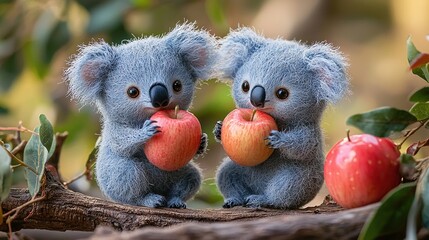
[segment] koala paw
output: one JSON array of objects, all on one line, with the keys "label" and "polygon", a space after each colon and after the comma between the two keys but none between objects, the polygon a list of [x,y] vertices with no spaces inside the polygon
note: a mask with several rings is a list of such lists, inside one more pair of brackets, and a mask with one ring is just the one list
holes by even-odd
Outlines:
[{"label": "koala paw", "polygon": [[155,124],[157,122],[153,120],[146,120],[144,123],[142,128],[148,136],[149,138],[162,131],[159,130],[160,127]]},{"label": "koala paw", "polygon": [[201,155],[201,154],[205,153],[206,149],[207,151],[208,141],[207,134],[205,133],[203,133],[201,137],[201,140],[200,145],[197,152],[197,155]]},{"label": "koala paw", "polygon": [[166,205],[166,201],[165,197],[157,194],[149,193],[144,197],[142,201],[142,205],[149,207],[156,208],[163,207]]},{"label": "koala paw", "polygon": [[250,195],[245,198],[245,205],[246,207],[255,208],[260,208],[266,206],[267,206],[266,201],[266,197],[262,195]]},{"label": "koala paw", "polygon": [[215,139],[217,142],[221,142],[221,135],[222,121],[217,121],[215,127],[213,131],[213,133],[215,137]]},{"label": "koala paw", "polygon": [[172,208],[186,209],[186,203],[181,200],[180,198],[175,197],[171,199],[167,202],[167,207]]},{"label": "koala paw", "polygon": [[225,199],[223,206],[223,208],[231,208],[237,206],[243,206],[244,204],[244,202],[243,201],[238,199],[239,198],[231,197],[233,198],[229,198]]},{"label": "koala paw", "polygon": [[265,140],[267,141],[267,145],[269,148],[273,148],[275,149],[283,147],[284,141],[283,143],[282,136],[283,133],[276,130],[272,130],[269,135]]}]

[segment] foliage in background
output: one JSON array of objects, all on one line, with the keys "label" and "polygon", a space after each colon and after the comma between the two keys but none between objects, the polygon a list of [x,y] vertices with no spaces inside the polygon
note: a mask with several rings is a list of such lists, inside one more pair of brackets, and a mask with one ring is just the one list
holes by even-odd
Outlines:
[{"label": "foliage in background", "polygon": [[[12,238],[10,224],[18,214],[22,208],[35,202],[43,200],[45,197],[44,191],[45,175],[45,166],[47,161],[53,157],[56,146],[56,142],[52,125],[48,120],[44,114],[39,116],[40,125],[32,131],[24,127],[20,124],[18,128],[8,127],[0,127],[0,131],[15,131],[16,135],[8,134],[2,134],[0,140],[0,203],[6,199],[9,194],[10,188],[12,184],[12,176],[20,173],[14,173],[14,169],[21,167],[25,168],[25,178],[27,181],[27,185],[29,192],[32,197],[30,201],[6,213],[0,212],[0,222],[6,221],[9,226],[9,237]],[[21,132],[28,132],[32,134],[28,141],[21,139]],[[22,155],[23,159],[18,158]]]},{"label": "foliage in background", "polygon": [[[108,42],[119,43],[124,39],[132,38],[141,34],[161,34],[176,24],[179,20],[172,18],[166,18],[158,19],[158,16],[168,16],[170,11],[174,11],[194,2],[179,0],[167,1],[137,0],[74,0],[52,1],[18,0],[16,1],[0,1],[0,50],[0,92],[4,92],[10,88],[24,69],[24,66],[29,66],[35,75],[43,80],[49,72],[56,54],[71,44],[76,44],[75,39],[87,40],[102,37]],[[206,7],[207,14],[217,28],[227,31],[227,25],[222,7],[223,0],[206,0]],[[155,19],[142,19],[141,25],[147,28],[133,28],[129,22],[131,18],[139,14],[152,16]],[[157,11],[164,11],[164,14],[157,14]],[[5,109],[0,103],[1,109]]]},{"label": "foliage in background", "polygon": [[[50,95],[56,114],[46,113],[55,124],[54,130],[59,132],[68,131],[67,144],[85,141],[87,146],[94,143],[99,126],[97,118],[91,109],[84,108],[78,113],[63,89],[61,71],[65,66],[67,58],[76,52],[78,45],[87,43],[96,39],[103,38],[107,43],[118,44],[125,39],[143,36],[162,34],[172,28],[176,23],[185,21],[187,15],[181,10],[200,1],[190,0],[155,1],[151,0],[68,0],[48,1],[28,0],[0,1],[0,69],[0,96],[4,96],[26,75],[30,74],[35,80],[48,85],[49,81],[54,82],[53,87],[44,89],[46,95]],[[200,119],[205,132],[211,132],[211,124],[206,124],[213,119],[219,119],[226,114],[234,106],[231,98],[225,98],[229,93],[229,87],[213,82],[211,91],[207,94],[212,96],[199,103],[193,111]],[[206,16],[217,31],[226,33],[228,29],[223,6],[225,0],[204,0],[203,4]],[[33,136],[28,143],[39,146],[40,152],[28,152],[24,154],[45,158],[44,147],[48,150],[48,158],[51,153],[46,145],[42,144]],[[8,105],[0,99],[0,117],[15,114],[19,110]],[[14,182],[21,182],[19,177],[13,177]],[[210,99],[221,100],[221,104],[215,103]],[[25,171],[28,177],[32,177],[32,172]],[[209,192],[215,196],[220,197],[218,192]],[[84,156],[87,149],[80,149]],[[211,197],[203,196],[200,199],[211,199]],[[70,169],[65,167],[61,171],[66,172]],[[82,162],[78,159],[75,166]],[[26,119],[27,124],[32,120]]]}]

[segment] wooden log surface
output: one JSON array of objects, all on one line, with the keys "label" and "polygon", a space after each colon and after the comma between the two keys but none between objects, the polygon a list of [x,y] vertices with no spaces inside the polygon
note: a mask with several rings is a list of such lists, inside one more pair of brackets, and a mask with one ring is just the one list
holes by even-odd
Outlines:
[{"label": "wooden log surface", "polygon": [[[161,208],[157,209],[119,204],[68,190],[51,175],[47,173],[46,199],[23,208],[11,224],[13,230],[28,229],[43,229],[61,231],[71,230],[82,231],[93,231],[98,228],[92,239],[131,239],[135,238],[152,239],[166,238],[175,239],[260,239],[277,236],[283,239],[302,237],[309,238],[326,236],[327,239],[351,239],[356,238],[369,214],[376,208],[378,204],[351,210],[345,210],[335,204],[326,203],[318,207],[311,207],[297,210],[257,209],[238,207],[231,209],[206,209],[202,210],[190,209],[173,209]],[[27,189],[11,189],[10,197],[2,203],[3,214],[25,203],[31,199]],[[7,226],[4,222],[0,227],[0,231],[7,231]],[[120,233],[115,231],[125,231]]]}]

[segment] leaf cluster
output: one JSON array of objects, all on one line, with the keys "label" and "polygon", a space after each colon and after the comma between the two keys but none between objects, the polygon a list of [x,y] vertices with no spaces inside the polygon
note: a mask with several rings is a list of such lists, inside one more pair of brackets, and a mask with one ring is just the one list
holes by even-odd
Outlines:
[{"label": "leaf cluster", "polygon": [[[401,164],[401,173],[403,177],[403,184],[394,189],[387,195],[383,199],[381,205],[375,213],[369,218],[361,232],[359,239],[398,238],[417,239],[417,233],[422,227],[429,230],[429,171],[427,171],[429,164],[429,157],[421,160],[416,160],[414,156],[418,153],[421,148],[429,146],[429,137],[410,144],[398,160]],[[397,146],[400,150],[409,138],[417,132],[429,127],[429,86],[425,86],[411,94],[408,100],[413,104],[411,108],[407,110],[398,109],[393,107],[382,107],[365,113],[355,114],[347,119],[347,124],[354,126],[366,133],[381,137],[388,137],[395,133],[403,133],[403,139]],[[429,83],[429,54],[418,51],[410,38],[407,41],[407,49],[409,69],[427,83]]]},{"label": "leaf cluster", "polygon": [[[18,127],[0,127],[0,131],[10,132],[9,131],[15,132],[15,134],[10,134],[0,133],[0,205],[8,197],[12,183],[12,179],[15,174],[13,170],[23,166],[29,192],[32,197],[29,201],[24,204],[13,209],[6,213],[0,212],[0,222],[6,221],[10,229],[9,237],[11,237],[11,222],[15,219],[22,208],[35,202],[43,200],[45,196],[44,188],[45,184],[45,173],[46,169],[57,172],[56,166],[58,162],[57,158],[59,155],[57,151],[60,151],[63,141],[67,135],[66,133],[55,135],[52,125],[45,115],[41,114],[39,117],[40,125],[36,127],[33,131],[29,130],[20,123]],[[92,178],[92,170],[94,166],[97,148],[96,147],[89,157],[87,162],[85,172],[78,177],[86,176],[88,179]],[[21,132],[30,132],[31,136],[28,141],[22,139]],[[63,184],[67,186],[78,178]],[[49,168],[45,167],[50,164]]]}]

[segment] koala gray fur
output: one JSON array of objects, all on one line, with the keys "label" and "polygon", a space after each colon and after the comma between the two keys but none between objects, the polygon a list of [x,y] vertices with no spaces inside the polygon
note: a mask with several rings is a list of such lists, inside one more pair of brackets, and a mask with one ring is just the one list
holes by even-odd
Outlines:
[{"label": "koala gray fur", "polygon": [[[346,71],[347,65],[346,60],[341,53],[327,44],[319,43],[309,46],[293,41],[288,41],[280,39],[267,39],[257,34],[249,28],[242,28],[232,32],[220,42],[219,56],[222,60],[217,67],[221,78],[232,79],[232,93],[237,108],[257,109],[265,112],[272,116],[277,124],[279,131],[273,130],[267,138],[269,147],[275,149],[272,155],[264,162],[256,166],[250,167],[240,166],[227,157],[219,167],[216,176],[218,187],[225,198],[224,207],[228,208],[236,206],[283,208],[287,209],[298,208],[313,199],[320,189],[323,183],[323,170],[324,158],[322,133],[320,127],[321,117],[327,103],[336,102],[348,92],[349,81]],[[216,140],[220,142],[222,121],[216,124],[214,131]],[[244,81],[248,81],[247,88],[243,85]],[[276,94],[282,97],[286,96],[285,100],[280,98]]]},{"label": "koala gray fur", "polygon": [[[131,40],[117,46],[111,46],[102,41],[81,47],[79,52],[74,58],[65,74],[68,80],[71,96],[84,104],[94,104],[101,114],[102,130],[96,165],[96,174],[98,185],[105,196],[114,201],[127,204],[154,207],[186,208],[185,202],[197,192],[201,183],[201,171],[192,161],[177,171],[163,171],[149,163],[143,151],[143,144],[159,131],[156,123],[148,119],[159,109],[173,109],[176,105],[185,110],[189,108],[193,97],[196,82],[200,79],[207,79],[212,73],[216,52],[216,39],[207,32],[195,29],[194,24],[184,24],[178,26],[163,37],[150,37]],[[207,145],[207,136],[204,132],[201,138],[201,145],[197,155],[204,153]]]}]

